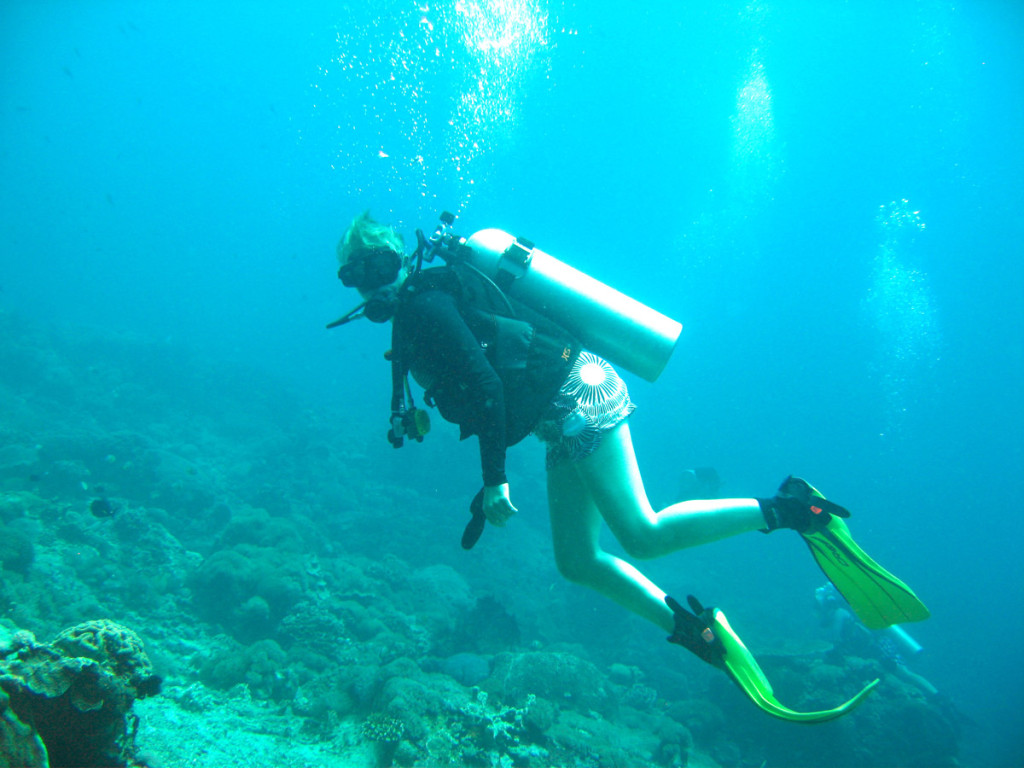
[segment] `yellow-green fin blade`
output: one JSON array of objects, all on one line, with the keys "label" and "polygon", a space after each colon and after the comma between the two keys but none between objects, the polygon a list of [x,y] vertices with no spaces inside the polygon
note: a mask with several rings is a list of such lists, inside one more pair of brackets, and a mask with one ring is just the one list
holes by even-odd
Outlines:
[{"label": "yellow-green fin blade", "polygon": [[820,568],[850,605],[859,619],[870,629],[880,629],[896,624],[923,620],[929,617],[930,611],[907,585],[876,562],[854,541],[845,522],[833,516],[825,526],[803,532],[803,537]]},{"label": "yellow-green fin blade", "polygon": [[714,613],[714,630],[724,649],[723,661],[728,674],[757,706],[767,713],[781,719],[803,723],[820,723],[840,717],[859,705],[880,680],[875,679],[853,697],[838,707],[826,710],[810,712],[800,712],[790,709],[778,701],[768,680],[756,660],[732,629],[723,613],[715,608]]}]

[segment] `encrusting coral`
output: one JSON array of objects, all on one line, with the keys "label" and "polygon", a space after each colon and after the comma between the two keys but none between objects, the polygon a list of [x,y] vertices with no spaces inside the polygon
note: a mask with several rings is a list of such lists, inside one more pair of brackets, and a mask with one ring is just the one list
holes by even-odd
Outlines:
[{"label": "encrusting coral", "polygon": [[155,673],[138,636],[132,630],[110,621],[101,620],[84,623],[60,633],[51,644],[39,644],[30,632],[22,630],[11,633],[0,628],[0,765],[48,766],[56,768],[63,766],[136,766],[134,741],[137,719],[130,713],[134,700],[158,693],[161,680]]}]

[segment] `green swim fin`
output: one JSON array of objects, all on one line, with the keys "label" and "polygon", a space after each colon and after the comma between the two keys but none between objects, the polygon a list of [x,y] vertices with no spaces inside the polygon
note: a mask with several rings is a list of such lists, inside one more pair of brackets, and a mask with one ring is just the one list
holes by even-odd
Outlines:
[{"label": "green swim fin", "polygon": [[816,504],[825,514],[801,534],[820,568],[850,605],[861,622],[870,629],[880,629],[896,624],[923,620],[929,617],[930,611],[908,586],[873,560],[853,539],[845,522],[840,518],[849,516],[845,509],[827,500],[818,490],[802,479],[790,477],[780,487],[779,494],[791,496],[812,505]]},{"label": "green swim fin", "polygon": [[716,608],[704,608],[692,594],[688,599],[692,612],[688,611],[673,598],[666,596],[665,601],[674,613],[675,630],[667,640],[683,646],[708,663],[725,671],[753,702],[768,714],[784,720],[805,723],[818,723],[838,718],[859,705],[880,680],[875,679],[848,701],[833,709],[810,712],[798,712],[785,706],[775,697],[771,684],[753,656],[730,626],[724,614]]}]

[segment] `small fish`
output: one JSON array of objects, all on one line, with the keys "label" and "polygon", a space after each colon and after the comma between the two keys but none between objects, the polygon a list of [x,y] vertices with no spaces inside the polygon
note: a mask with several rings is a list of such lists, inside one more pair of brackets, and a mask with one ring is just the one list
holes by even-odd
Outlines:
[{"label": "small fish", "polygon": [[89,508],[92,514],[99,518],[108,518],[114,516],[117,511],[117,507],[106,498],[96,498],[91,501]]}]

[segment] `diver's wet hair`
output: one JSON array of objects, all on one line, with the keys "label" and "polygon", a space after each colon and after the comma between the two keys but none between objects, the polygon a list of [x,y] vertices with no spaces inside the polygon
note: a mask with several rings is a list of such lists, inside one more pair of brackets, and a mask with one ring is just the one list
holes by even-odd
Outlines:
[{"label": "diver's wet hair", "polygon": [[337,254],[339,262],[343,265],[347,263],[352,256],[357,253],[381,249],[389,249],[400,256],[404,256],[404,241],[400,234],[390,226],[381,224],[373,219],[368,210],[355,218],[337,245]]}]

